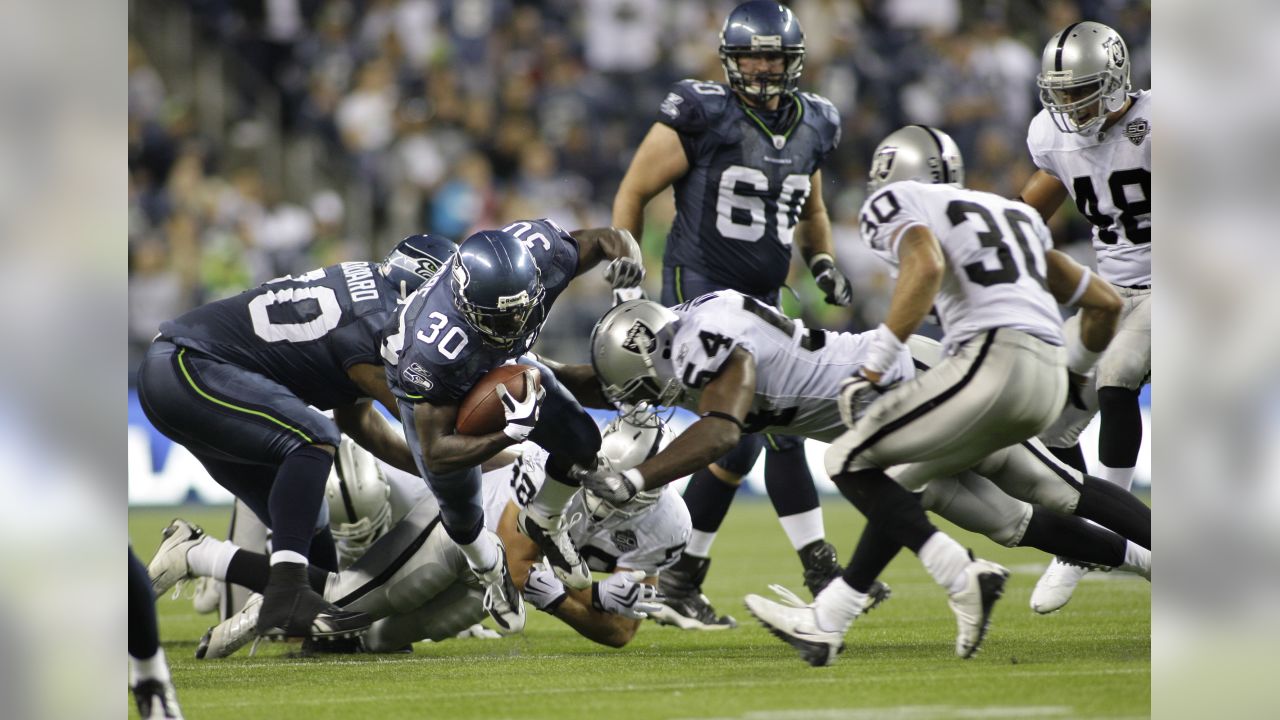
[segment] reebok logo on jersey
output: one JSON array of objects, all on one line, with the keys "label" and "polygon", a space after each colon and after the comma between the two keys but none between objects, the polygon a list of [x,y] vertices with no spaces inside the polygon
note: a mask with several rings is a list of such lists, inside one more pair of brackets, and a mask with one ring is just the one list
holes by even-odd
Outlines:
[{"label": "reebok logo on jersey", "polygon": [[636,550],[638,546],[638,540],[634,531],[629,529],[621,529],[612,533],[612,541],[615,546],[624,553]]},{"label": "reebok logo on jersey", "polygon": [[642,321],[636,320],[628,331],[625,339],[622,344],[623,349],[639,355],[647,355],[655,352],[657,344],[655,334]]},{"label": "reebok logo on jersey", "polygon": [[409,367],[402,371],[402,377],[408,382],[418,386],[425,390],[431,389],[434,385],[430,377],[430,373],[418,363],[413,363]]},{"label": "reebok logo on jersey", "polygon": [[1124,135],[1127,138],[1135,145],[1140,145],[1150,133],[1151,130],[1149,121],[1143,118],[1139,118],[1126,124]]},{"label": "reebok logo on jersey", "polygon": [[682,97],[675,93],[669,93],[660,106],[660,111],[672,118],[678,117],[680,111],[679,106],[683,101]]}]

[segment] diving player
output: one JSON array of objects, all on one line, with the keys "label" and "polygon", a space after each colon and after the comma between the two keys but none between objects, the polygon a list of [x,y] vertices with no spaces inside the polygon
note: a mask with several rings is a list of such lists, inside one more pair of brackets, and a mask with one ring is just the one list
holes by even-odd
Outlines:
[{"label": "diving player", "polygon": [[[642,236],[644,206],[666,187],[673,186],[677,212],[664,249],[662,303],[670,307],[718,289],[734,289],[776,307],[791,264],[793,242],[831,305],[851,305],[850,285],[834,264],[829,218],[823,201],[821,165],[840,141],[840,114],[825,97],[796,90],[805,56],[804,34],[793,11],[771,0],[754,0],[738,5],[725,19],[718,48],[728,84],[685,80],[675,84],[660,107],[656,121],[638,148],[613,202],[613,224]],[[709,567],[711,546],[741,481],[765,447],[765,484],[782,526],[803,563],[805,584],[814,595],[841,572],[834,548],[827,542],[818,497],[800,439],[785,435],[748,434],[731,450],[694,474],[683,495],[693,518],[694,533],[682,561],[662,578],[668,606],[692,627],[736,626],[732,617],[717,615],[700,590]]]},{"label": "diving player", "polygon": [[[378,352],[380,333],[405,293],[416,288],[454,253],[453,242],[438,236],[412,236],[400,242],[382,263],[348,262],[274,280],[230,298],[204,305],[162,325],[139,370],[137,392],[144,412],[157,429],[192,452],[217,482],[241,499],[272,530],[271,581],[267,584],[257,630],[263,636],[320,638],[356,634],[370,624],[363,615],[341,611],[312,591],[305,580],[309,562],[336,571],[337,564],[327,523],[318,523],[326,483],[341,430],[390,464],[411,471],[415,464],[408,446],[370,404],[371,397],[395,409]],[[169,526],[162,546],[188,545],[200,539],[181,527]],[[153,577],[161,577],[157,588],[171,586],[164,568],[151,567]],[[315,408],[333,410],[332,420]]]}]

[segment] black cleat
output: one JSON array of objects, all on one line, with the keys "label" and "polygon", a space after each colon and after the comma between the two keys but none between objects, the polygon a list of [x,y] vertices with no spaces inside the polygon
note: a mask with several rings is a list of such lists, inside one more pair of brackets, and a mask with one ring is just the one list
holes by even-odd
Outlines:
[{"label": "black cleat", "polygon": [[837,552],[833,545],[823,540],[817,540],[807,545],[798,552],[802,563],[804,584],[815,598],[828,584],[842,573],[843,569],[838,561]]},{"label": "black cleat", "polygon": [[138,682],[132,689],[139,716],[145,720],[182,720],[183,716],[177,702],[176,695],[172,683],[153,679],[148,679]]},{"label": "black cleat", "polygon": [[300,638],[318,639],[355,637],[365,632],[373,621],[367,614],[345,611],[330,603],[308,585],[306,565],[296,563],[279,563],[271,566],[271,573],[256,624],[257,635],[271,639]]},{"label": "black cleat", "polygon": [[717,630],[737,628],[737,621],[731,616],[718,614],[700,588],[709,568],[710,559],[684,555],[669,569],[662,571],[659,577],[659,588],[666,598],[660,611],[650,615],[659,624],[676,626],[687,630]]}]

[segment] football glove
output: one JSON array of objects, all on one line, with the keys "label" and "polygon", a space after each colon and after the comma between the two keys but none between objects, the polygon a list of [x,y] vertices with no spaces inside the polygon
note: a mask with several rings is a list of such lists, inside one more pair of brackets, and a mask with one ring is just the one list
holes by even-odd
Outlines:
[{"label": "football glove", "polygon": [[[503,384],[499,383],[496,387],[496,391],[503,406],[506,425],[503,429],[504,434],[518,442],[525,441],[536,425],[540,412],[540,407],[546,391],[539,386],[536,393],[526,393],[527,397],[522,401],[516,401]],[[532,388],[537,370],[531,368],[525,372],[525,388]]]},{"label": "football glove", "polygon": [[812,258],[810,268],[818,288],[825,294],[825,300],[828,304],[846,307],[852,306],[852,291],[850,283],[846,277],[835,265],[832,257],[825,253],[819,253]]},{"label": "football glove", "polygon": [[635,287],[640,284],[645,275],[645,270],[643,265],[639,260],[628,257],[614,259],[606,266],[605,278],[614,289]]},{"label": "football glove", "polygon": [[641,620],[658,611],[663,607],[661,602],[666,599],[656,587],[643,583],[646,573],[641,570],[629,570],[615,573],[605,580],[592,583],[592,606],[597,610],[619,615],[636,620]]},{"label": "football glove", "polygon": [[552,569],[544,562],[535,563],[531,568],[523,592],[524,599],[532,604],[538,609],[552,614],[568,596],[568,591]]},{"label": "football glove", "polygon": [[575,474],[585,489],[614,505],[622,505],[634,498],[637,493],[643,489],[643,478],[637,470],[617,471],[612,465],[602,458],[594,470],[576,470]]},{"label": "football glove", "polygon": [[889,386],[877,385],[859,373],[844,380],[839,387],[838,404],[842,422],[849,428],[853,428],[871,405],[888,390]]}]

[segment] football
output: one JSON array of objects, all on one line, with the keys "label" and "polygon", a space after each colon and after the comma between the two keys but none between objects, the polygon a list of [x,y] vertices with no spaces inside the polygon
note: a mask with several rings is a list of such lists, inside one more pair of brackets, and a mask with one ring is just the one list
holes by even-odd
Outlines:
[{"label": "football", "polygon": [[[455,424],[457,434],[476,436],[501,431],[505,424],[504,409],[496,389],[501,382],[516,399],[522,401],[528,397],[524,373],[532,366],[517,364],[501,366],[492,370],[477,381],[461,402]],[[539,375],[534,371],[534,392],[540,386]]]}]

